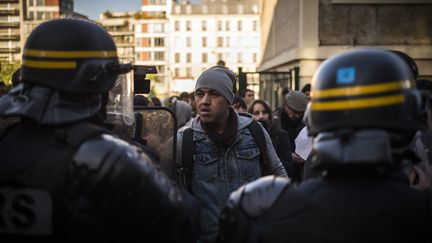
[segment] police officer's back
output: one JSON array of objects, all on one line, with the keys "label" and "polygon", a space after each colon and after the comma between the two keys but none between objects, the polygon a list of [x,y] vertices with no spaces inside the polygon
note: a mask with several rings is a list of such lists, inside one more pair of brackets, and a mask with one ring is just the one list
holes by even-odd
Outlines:
[{"label": "police officer's back", "polygon": [[0,130],[0,240],[9,243],[13,238],[21,241],[27,237],[75,242],[80,239],[117,240],[126,238],[153,241],[192,241],[191,209],[196,210],[195,205],[188,200],[144,152],[115,137],[101,127],[107,101],[107,94],[122,74],[131,70],[132,65],[120,64],[113,39],[105,30],[96,24],[81,20],[61,19],[43,23],[30,34],[23,51],[22,83],[0,99],[0,117],[21,117],[19,122]]},{"label": "police officer's back", "polygon": [[231,195],[230,200],[222,215],[220,240],[224,242],[417,242],[430,242],[430,231],[432,224],[429,195],[415,190],[410,187],[407,176],[402,173],[402,164],[411,158],[409,144],[420,125],[422,113],[418,91],[413,87],[413,77],[408,67],[400,58],[389,52],[373,49],[364,49],[335,56],[324,62],[315,74],[312,84],[312,98],[308,120],[311,134],[315,135],[313,167],[322,173],[321,177],[306,181],[297,188],[292,188],[284,178],[266,177],[243,187]]}]

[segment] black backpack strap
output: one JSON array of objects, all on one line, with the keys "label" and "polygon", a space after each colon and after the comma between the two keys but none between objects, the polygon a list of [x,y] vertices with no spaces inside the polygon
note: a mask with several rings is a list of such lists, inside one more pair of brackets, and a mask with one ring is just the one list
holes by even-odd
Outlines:
[{"label": "black backpack strap", "polygon": [[252,121],[252,123],[247,127],[253,137],[255,142],[258,146],[260,151],[260,162],[261,168],[266,168],[267,165],[268,167],[268,161],[267,148],[265,136],[262,128],[256,121]]},{"label": "black backpack strap", "polygon": [[192,128],[188,128],[184,130],[182,140],[182,159],[180,163],[179,173],[183,181],[183,185],[190,193],[191,191],[191,180],[194,163],[193,154],[194,156],[195,148],[193,140],[193,132]]}]

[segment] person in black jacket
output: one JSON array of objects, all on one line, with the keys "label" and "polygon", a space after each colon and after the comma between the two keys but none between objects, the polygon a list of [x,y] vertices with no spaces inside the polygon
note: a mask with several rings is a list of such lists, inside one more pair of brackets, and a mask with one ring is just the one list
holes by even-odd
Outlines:
[{"label": "person in black jacket", "polygon": [[[179,189],[145,152],[116,137],[103,127],[106,117],[117,118],[127,124],[134,123],[127,114],[122,112],[121,105],[127,102],[132,106],[132,96],[125,93],[110,95],[114,86],[118,92],[126,81],[125,74],[132,70],[133,65],[120,63],[114,41],[107,31],[97,24],[85,20],[69,19],[58,19],[42,23],[31,32],[24,47],[20,83],[0,99],[0,117],[20,117],[18,121],[0,130],[0,241],[5,242],[20,242],[33,240],[47,242],[75,242],[92,240],[105,242],[136,241],[193,242],[196,238],[195,221],[198,204],[193,199]],[[107,103],[117,109],[115,113],[108,113]]]},{"label": "person in black jacket", "polygon": [[260,121],[269,134],[276,152],[289,177],[292,178],[294,172],[299,169],[293,163],[291,153],[291,148],[288,133],[281,129],[278,123],[274,121],[272,114],[272,109],[267,103],[267,102],[261,99],[257,99],[252,102],[249,107],[248,112],[252,114],[255,121]]},{"label": "person in black jacket", "polygon": [[417,130],[424,125],[424,112],[419,93],[415,86],[414,78],[407,65],[396,54],[378,49],[360,49],[333,56],[323,62],[312,79],[312,98],[307,116],[310,134],[314,135],[312,167],[321,173],[320,177],[307,180],[294,189],[287,179],[270,176],[255,181],[233,192],[221,216],[220,242],[432,242],[430,231],[432,227],[431,194],[411,188],[408,177],[404,172],[405,164],[417,162],[410,145]]}]

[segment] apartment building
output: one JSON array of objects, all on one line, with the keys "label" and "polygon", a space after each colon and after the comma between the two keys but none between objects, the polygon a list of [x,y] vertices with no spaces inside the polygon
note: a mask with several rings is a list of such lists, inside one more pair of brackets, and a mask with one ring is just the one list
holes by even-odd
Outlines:
[{"label": "apartment building", "polygon": [[169,18],[170,22],[170,47],[169,60],[170,74],[173,92],[192,91],[195,85],[195,81],[204,70],[215,65],[219,60],[223,60],[228,68],[236,72],[240,67],[245,71],[255,71],[259,56],[259,45],[260,41],[259,26],[259,6],[258,1],[252,0],[240,0],[236,1],[220,0],[204,0],[197,4],[192,4],[187,1],[183,1],[173,4]]},{"label": "apartment building", "polygon": [[106,29],[112,36],[116,44],[118,56],[123,59],[134,62],[135,56],[134,25],[134,18],[135,12],[112,12],[108,11],[100,15],[98,22],[99,23],[106,28]]},{"label": "apartment building", "polygon": [[21,59],[21,48],[31,31],[39,24],[50,19],[58,18],[61,16],[73,16],[73,0],[0,0],[0,61],[3,63],[18,63]]},{"label": "apartment building", "polygon": [[169,52],[169,18],[169,12],[172,4],[172,0],[142,0],[141,11],[134,16],[135,50],[135,63],[139,65],[156,65],[158,73],[153,80],[153,86],[161,96],[168,96],[171,89],[170,79],[168,73],[169,68],[168,64]]}]

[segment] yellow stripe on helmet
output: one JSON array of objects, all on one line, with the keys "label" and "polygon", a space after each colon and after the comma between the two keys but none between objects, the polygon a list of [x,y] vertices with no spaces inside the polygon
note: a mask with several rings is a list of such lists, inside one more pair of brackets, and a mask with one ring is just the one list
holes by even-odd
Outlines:
[{"label": "yellow stripe on helmet", "polygon": [[53,51],[43,50],[25,49],[24,51],[24,55],[27,56],[36,57],[57,58],[117,58],[117,51]]},{"label": "yellow stripe on helmet", "polygon": [[404,81],[390,82],[386,83],[367,85],[358,86],[350,87],[336,88],[324,90],[314,90],[311,94],[312,99],[328,98],[333,97],[345,97],[349,96],[362,95],[373,94],[391,91],[395,91],[404,89],[409,88],[414,86],[411,80],[406,80]]},{"label": "yellow stripe on helmet", "polygon": [[311,102],[311,109],[317,111],[345,110],[348,109],[358,109],[378,107],[393,105],[403,103],[405,99],[402,94],[397,94],[399,95],[394,95],[383,97],[370,98],[356,99],[345,100],[339,101],[333,101]]},{"label": "yellow stripe on helmet", "polygon": [[56,61],[39,61],[27,60],[23,60],[22,65],[28,67],[32,68],[49,69],[75,69],[77,65],[77,63],[73,61],[64,62]]}]

